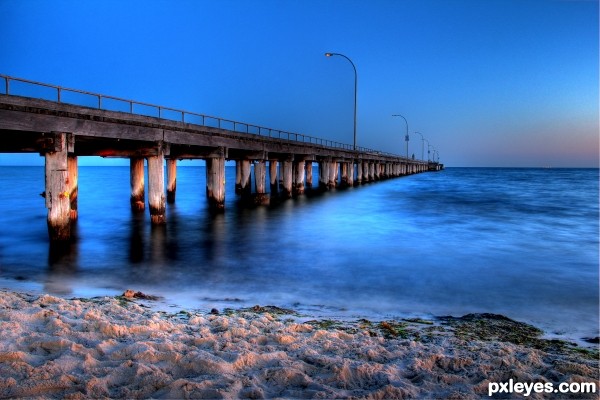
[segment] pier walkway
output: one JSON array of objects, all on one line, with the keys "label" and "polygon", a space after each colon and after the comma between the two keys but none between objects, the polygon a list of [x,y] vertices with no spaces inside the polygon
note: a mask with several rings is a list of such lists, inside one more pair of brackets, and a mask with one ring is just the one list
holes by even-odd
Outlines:
[{"label": "pier walkway", "polygon": [[[236,193],[247,197],[260,204],[268,203],[271,197],[288,198],[304,194],[305,190],[313,188],[313,164],[318,163],[319,178],[318,187],[325,190],[341,186],[354,186],[389,178],[442,169],[443,165],[422,160],[409,159],[396,155],[318,138],[175,109],[0,75],[0,153],[36,152],[45,157],[45,199],[48,210],[48,226],[51,240],[68,240],[70,236],[70,222],[77,218],[77,158],[85,156],[121,157],[130,159],[131,185],[131,204],[134,209],[145,209],[144,159],[148,169],[148,206],[153,224],[164,224],[166,203],[175,201],[177,160],[202,159],[206,161],[206,194],[211,208],[216,211],[223,210],[225,197],[225,160],[236,160]],[[251,185],[251,166],[254,170],[254,191]],[[267,169],[270,183],[267,189]]]}]

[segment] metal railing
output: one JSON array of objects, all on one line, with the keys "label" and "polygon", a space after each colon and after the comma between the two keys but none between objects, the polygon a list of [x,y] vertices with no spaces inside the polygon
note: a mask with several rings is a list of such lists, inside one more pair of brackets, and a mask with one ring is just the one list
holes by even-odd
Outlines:
[{"label": "metal railing", "polygon": [[[213,116],[142,102],[54,85],[18,78],[0,74],[0,78],[4,80],[4,94],[8,95],[30,97],[54,101],[59,103],[85,106],[101,110],[126,112],[131,114],[154,117],[186,123],[228,130],[239,133],[243,133],[272,138],[284,139],[290,141],[312,144],[333,148],[353,151],[352,145],[292,132],[284,131]],[[50,88],[50,95],[23,95],[15,94],[13,82],[41,88]],[[399,156],[394,154],[357,146],[354,151],[392,157],[406,160],[406,157]],[[87,96],[88,101],[83,101],[80,96]],[[92,98],[93,106],[89,103]],[[148,110],[155,110],[149,114]],[[75,101],[79,95],[79,101]],[[121,104],[120,108],[115,104]]]}]

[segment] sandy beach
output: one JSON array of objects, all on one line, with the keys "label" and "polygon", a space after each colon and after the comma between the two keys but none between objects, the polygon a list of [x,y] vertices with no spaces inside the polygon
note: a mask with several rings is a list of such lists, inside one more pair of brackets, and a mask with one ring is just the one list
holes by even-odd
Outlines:
[{"label": "sandy beach", "polygon": [[[538,329],[494,315],[476,315],[437,321],[412,320],[394,321],[338,321],[316,320],[274,307],[261,307],[205,313],[182,311],[172,314],[152,309],[134,295],[85,299],[64,299],[52,296],[1,290],[0,299],[0,398],[62,398],[66,399],[111,398],[423,398],[466,399],[488,397],[489,382],[551,383],[555,388],[561,383],[599,382],[597,347],[582,348],[563,342],[540,339]],[[532,393],[527,398],[598,398],[598,394]],[[500,398],[522,398],[523,394],[497,393]]]}]

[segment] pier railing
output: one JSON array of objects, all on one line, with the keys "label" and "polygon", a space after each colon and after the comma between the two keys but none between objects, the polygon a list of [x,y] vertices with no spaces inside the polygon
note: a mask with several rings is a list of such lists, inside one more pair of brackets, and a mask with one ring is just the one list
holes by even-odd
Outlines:
[{"label": "pier railing", "polygon": [[[87,107],[96,108],[100,110],[114,111],[159,118],[210,127],[218,128],[243,133],[298,142],[306,143],[347,150],[354,150],[352,145],[315,137],[303,134],[285,131],[218,117],[117,97],[23,79],[0,74],[0,79],[4,79],[3,94],[9,95],[30,97]],[[406,158],[394,154],[357,146],[355,150],[359,152],[376,154],[404,159]]]}]

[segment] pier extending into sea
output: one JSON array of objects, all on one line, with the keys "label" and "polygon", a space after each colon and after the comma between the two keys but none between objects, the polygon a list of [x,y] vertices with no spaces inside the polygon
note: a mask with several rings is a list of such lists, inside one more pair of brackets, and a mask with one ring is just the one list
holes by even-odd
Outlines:
[{"label": "pier extending into sea", "polygon": [[[132,208],[142,211],[146,206],[144,159],[148,170],[147,204],[153,224],[164,224],[166,220],[166,203],[175,202],[176,188],[177,160],[202,159],[206,161],[206,195],[211,209],[217,212],[224,210],[225,190],[225,160],[236,160],[236,194],[250,199],[257,204],[268,204],[276,195],[278,199],[302,195],[313,188],[313,164],[318,163],[319,181],[314,189],[328,190],[338,187],[348,187],[400,176],[443,169],[443,165],[436,162],[411,159],[388,153],[304,135],[166,107],[0,75],[3,93],[0,92],[0,153],[38,153],[45,157],[45,202],[48,209],[48,228],[51,241],[69,240],[71,236],[71,222],[77,218],[78,178],[78,157],[92,156],[129,158],[130,162],[131,190],[130,200]],[[254,190],[252,190],[251,173],[252,165],[254,169]]]}]

